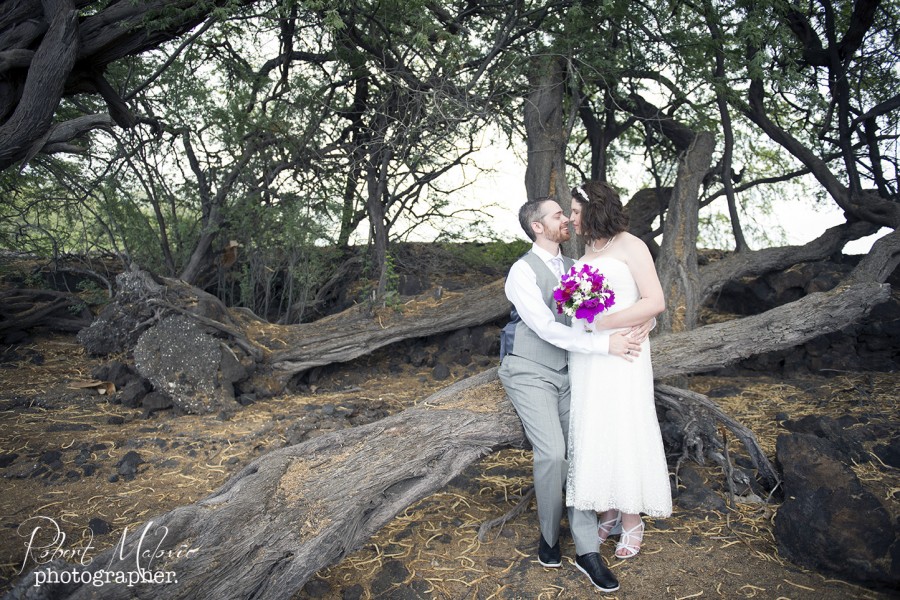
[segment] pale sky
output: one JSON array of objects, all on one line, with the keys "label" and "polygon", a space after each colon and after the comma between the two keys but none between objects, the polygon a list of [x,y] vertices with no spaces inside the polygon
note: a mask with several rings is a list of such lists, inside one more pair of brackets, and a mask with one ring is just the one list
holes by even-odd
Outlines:
[{"label": "pale sky", "polygon": [[[475,156],[474,160],[481,165],[492,165],[496,172],[481,174],[470,188],[458,193],[469,204],[482,206],[492,201],[498,206],[489,210],[494,218],[494,230],[506,239],[527,239],[518,224],[517,211],[526,198],[524,182],[525,165],[510,149],[488,146]],[[773,225],[778,222],[785,232],[788,244],[802,245],[816,238],[828,228],[844,222],[842,211],[835,203],[829,203],[822,207],[817,207],[810,201],[783,199],[778,202],[777,218],[772,217]],[[876,234],[847,244],[843,252],[849,254],[865,254],[876,239],[888,233],[888,229],[884,228]],[[633,189],[622,195],[626,199],[637,190]],[[568,173],[570,179],[578,174]]]}]

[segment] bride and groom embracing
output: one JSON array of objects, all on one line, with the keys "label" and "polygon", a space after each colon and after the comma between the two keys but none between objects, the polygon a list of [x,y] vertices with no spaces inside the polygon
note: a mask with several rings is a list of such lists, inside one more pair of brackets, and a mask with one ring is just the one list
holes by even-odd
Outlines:
[{"label": "bride and groom embracing", "polygon": [[[613,592],[620,586],[600,555],[600,545],[609,535],[621,534],[614,555],[622,560],[637,555],[643,538],[642,513],[661,518],[671,514],[671,494],[668,472],[654,405],[652,368],[647,337],[655,317],[664,309],[663,292],[647,245],[626,231],[627,221],[618,193],[605,182],[591,181],[572,189],[572,214],[568,218],[555,200],[544,197],[524,204],[519,211],[520,224],[533,242],[532,249],[511,267],[504,289],[520,320],[510,325],[514,330],[512,349],[507,345],[498,374],[520,418],[534,454],[534,480],[540,529],[538,561],[547,568],[561,566],[559,534],[564,505],[575,546],[575,564],[600,591]],[[559,313],[553,291],[576,261],[561,255],[560,243],[570,239],[569,224],[586,242],[585,254],[577,263],[597,268],[615,295],[614,305],[593,321],[593,331],[587,331],[584,320]]]}]

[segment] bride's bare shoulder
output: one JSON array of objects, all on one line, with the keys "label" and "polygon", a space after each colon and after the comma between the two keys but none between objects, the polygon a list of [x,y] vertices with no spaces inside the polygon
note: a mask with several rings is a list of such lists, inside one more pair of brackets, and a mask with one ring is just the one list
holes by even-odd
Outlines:
[{"label": "bride's bare shoulder", "polygon": [[621,239],[622,245],[626,248],[647,248],[646,243],[640,238],[626,231],[621,231],[618,235]]},{"label": "bride's bare shoulder", "polygon": [[623,243],[631,244],[635,242],[643,243],[639,238],[627,231],[622,231],[617,234],[617,238]]}]

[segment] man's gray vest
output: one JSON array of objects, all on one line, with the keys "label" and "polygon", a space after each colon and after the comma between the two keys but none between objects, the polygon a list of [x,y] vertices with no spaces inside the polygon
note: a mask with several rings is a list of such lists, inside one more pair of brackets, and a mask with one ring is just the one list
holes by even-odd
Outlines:
[{"label": "man's gray vest", "polygon": [[[523,321],[519,320],[511,323],[503,329],[512,328],[512,338],[505,341],[505,351],[557,370],[561,369],[567,365],[567,351],[545,341],[535,334]],[[548,307],[553,311],[557,322],[568,325],[571,321],[566,315],[557,313],[555,300],[553,298],[553,290],[559,283],[559,278],[546,264],[543,260],[532,252],[528,252],[522,258],[531,268],[536,276],[536,282]],[[564,270],[567,272],[575,262],[567,257],[563,257]]]}]

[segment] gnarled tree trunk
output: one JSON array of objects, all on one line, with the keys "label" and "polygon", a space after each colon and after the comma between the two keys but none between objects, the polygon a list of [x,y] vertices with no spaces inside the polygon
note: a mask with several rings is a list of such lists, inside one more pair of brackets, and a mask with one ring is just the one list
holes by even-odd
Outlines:
[{"label": "gnarled tree trunk", "polygon": [[679,162],[678,173],[667,213],[663,242],[657,265],[657,269],[668,309],[658,317],[660,330],[678,332],[692,329],[697,323],[701,301],[699,297],[699,273],[696,248],[698,228],[699,193],[703,178],[710,166],[715,145],[714,135],[707,132],[699,132]]},{"label": "gnarled tree trunk", "polygon": [[[185,33],[200,23],[225,1],[208,2],[148,0],[130,2],[104,2],[88,0],[6,0],[0,9],[0,134],[0,171],[41,152],[70,151],[76,149],[67,143],[89,129],[109,126],[111,120],[122,127],[133,127],[138,121],[129,111],[125,102],[105,79],[103,73],[109,64],[126,56],[139,54]],[[62,97],[90,93],[103,97],[109,109],[109,115],[80,116],[77,124],[53,123],[53,117]]]},{"label": "gnarled tree trunk", "polygon": [[[569,135],[563,116],[563,102],[565,87],[565,65],[561,56],[543,56],[532,59],[531,91],[525,99],[524,108],[524,121],[528,154],[525,177],[527,200],[543,197],[549,197],[556,200],[567,214],[572,204],[566,176],[565,158],[566,146]],[[569,256],[579,256],[576,240],[572,239],[562,245],[563,253]]]}]

